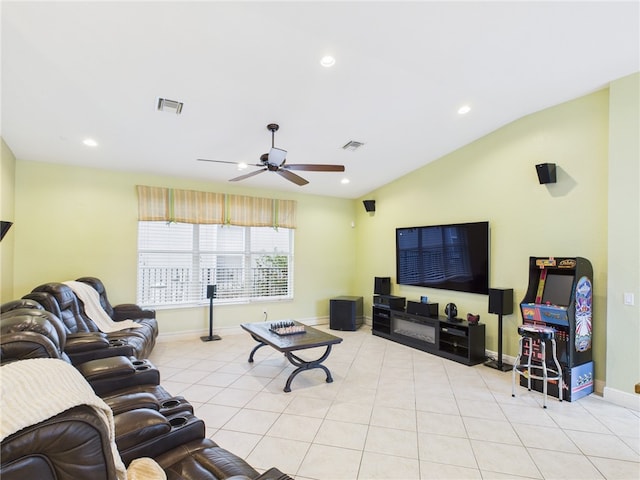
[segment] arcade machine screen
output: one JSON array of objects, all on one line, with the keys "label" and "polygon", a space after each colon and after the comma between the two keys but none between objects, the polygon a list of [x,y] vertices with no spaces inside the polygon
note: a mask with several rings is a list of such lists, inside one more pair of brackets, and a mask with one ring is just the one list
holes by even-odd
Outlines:
[{"label": "arcade machine screen", "polygon": [[549,273],[546,277],[544,291],[542,299],[542,304],[561,306],[568,306],[571,302],[571,297],[574,280],[574,275],[565,275]]}]

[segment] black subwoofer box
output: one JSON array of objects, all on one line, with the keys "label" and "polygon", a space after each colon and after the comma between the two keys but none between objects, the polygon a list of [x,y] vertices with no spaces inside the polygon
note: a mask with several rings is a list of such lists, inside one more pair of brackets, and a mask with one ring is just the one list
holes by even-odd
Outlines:
[{"label": "black subwoofer box", "polygon": [[330,299],[330,329],[346,331],[355,331],[363,322],[363,301],[362,297],[353,297],[346,296]]}]

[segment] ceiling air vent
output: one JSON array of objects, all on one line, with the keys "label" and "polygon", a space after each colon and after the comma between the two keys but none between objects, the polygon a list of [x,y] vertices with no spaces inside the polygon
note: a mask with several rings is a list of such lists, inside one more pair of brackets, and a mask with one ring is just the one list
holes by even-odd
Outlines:
[{"label": "ceiling air vent", "polygon": [[342,147],[345,151],[346,150],[354,151],[363,146],[364,144],[363,142],[355,141],[351,140]]},{"label": "ceiling air vent", "polygon": [[158,98],[157,110],[171,113],[180,114],[182,110],[183,106],[182,102],[162,98]]}]

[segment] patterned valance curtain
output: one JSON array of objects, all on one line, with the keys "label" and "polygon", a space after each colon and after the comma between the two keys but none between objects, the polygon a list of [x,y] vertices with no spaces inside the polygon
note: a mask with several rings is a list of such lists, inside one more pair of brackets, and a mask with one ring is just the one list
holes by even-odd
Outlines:
[{"label": "patterned valance curtain", "polygon": [[145,186],[137,185],[138,199],[138,221],[160,221],[202,224],[225,224],[241,226],[266,226],[290,228],[296,228],[296,201],[253,197],[247,196]]}]

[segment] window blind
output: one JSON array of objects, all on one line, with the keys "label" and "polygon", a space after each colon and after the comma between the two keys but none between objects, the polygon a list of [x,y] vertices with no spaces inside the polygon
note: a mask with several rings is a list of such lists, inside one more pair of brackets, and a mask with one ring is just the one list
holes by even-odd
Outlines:
[{"label": "window blind", "polygon": [[138,240],[138,303],[145,306],[182,305],[196,304],[206,300],[206,285],[217,285],[217,302],[238,302],[269,299],[292,298],[293,246],[294,230],[286,228],[256,227],[210,224],[170,223],[163,221],[140,221]]}]

